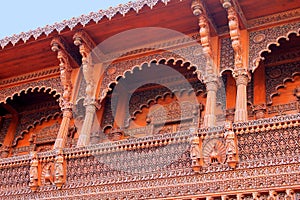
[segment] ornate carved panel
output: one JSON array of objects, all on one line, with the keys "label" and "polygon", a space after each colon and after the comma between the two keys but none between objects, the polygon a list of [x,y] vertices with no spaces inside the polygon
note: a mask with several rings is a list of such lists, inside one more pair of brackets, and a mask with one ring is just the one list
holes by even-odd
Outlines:
[{"label": "ornate carved panel", "polygon": [[23,138],[23,134],[27,132],[28,132],[29,129],[34,127],[37,123],[41,123],[43,119],[48,119],[55,116],[60,115],[61,111],[59,107],[54,108],[45,110],[36,110],[36,112],[26,113],[24,113],[20,114],[19,119],[19,121],[14,138],[13,146],[17,144],[17,140]]},{"label": "ornate carved panel", "polygon": [[300,63],[298,62],[292,62],[294,63],[290,63],[279,65],[275,67],[267,67],[265,68],[266,80],[266,100],[268,104],[272,104],[272,97],[278,93],[277,89],[281,86],[284,86],[285,81],[289,79],[291,80],[292,79],[294,74],[299,73],[300,73],[300,67],[299,69]]},{"label": "ornate carved panel", "polygon": [[221,47],[220,64],[220,72],[225,71],[223,70],[229,69],[233,70],[234,68],[234,51],[232,47],[231,40],[230,38],[225,38],[221,39]]},{"label": "ornate carved panel", "polygon": [[5,196],[9,196],[13,194],[27,194],[31,191],[28,185],[29,181],[29,165],[25,165],[21,166],[17,166],[8,168],[2,168],[0,171],[0,195],[2,200]]},{"label": "ornate carved panel", "polygon": [[59,129],[60,128],[60,124],[58,123],[56,123],[52,125],[44,128],[40,130],[40,131],[35,134],[36,135],[35,142],[37,144],[43,144],[48,143],[55,142],[56,137]]},{"label": "ornate carved panel", "polygon": [[55,77],[53,78],[47,79],[30,82],[19,85],[12,87],[4,88],[0,90],[0,102],[5,102],[8,97],[12,97],[15,94],[19,94],[23,91],[25,91],[25,93],[30,89],[38,88],[40,89],[45,88],[47,91],[48,87],[51,91],[57,91],[55,92],[59,95],[62,94],[62,89],[61,82],[59,77]]},{"label": "ornate carved panel", "polygon": [[299,128],[288,128],[283,130],[277,131],[279,130],[272,130],[261,133],[254,133],[242,135],[238,136],[239,155],[241,162],[259,162],[263,160],[273,163],[277,162],[281,160],[297,160],[297,156],[300,152],[300,148],[298,144],[300,137]]},{"label": "ornate carved panel", "polygon": [[1,119],[2,122],[0,122],[1,123],[0,136],[0,143],[2,146],[5,137],[7,133],[11,120],[11,118],[8,118],[2,117],[2,121]]},{"label": "ornate carved panel", "polygon": [[250,44],[249,45],[249,70],[254,70],[258,67],[259,63],[262,58],[261,53],[264,51],[269,51],[268,46],[271,44],[277,44],[279,39],[283,37],[286,38],[288,37],[289,33],[294,32],[299,33],[300,22],[295,22],[297,23],[291,23],[262,30],[251,32],[250,31],[249,40]]},{"label": "ornate carved panel", "polygon": [[172,60],[181,60],[186,63],[187,61],[191,62],[191,65],[196,65],[199,70],[204,72],[205,67],[206,63],[206,59],[202,52],[201,46],[197,45],[195,46],[191,46],[180,48],[181,49],[176,49],[171,52],[166,51],[162,53],[153,54],[146,56],[120,62],[111,64],[107,67],[106,71],[106,75],[103,80],[101,86],[101,91],[104,91],[99,95],[99,99],[103,99],[106,95],[107,89],[111,83],[116,82],[117,77],[124,76],[124,72],[127,70],[133,71],[133,68],[143,66],[141,65],[145,63],[149,64],[153,61],[166,60],[174,59]]},{"label": "ornate carved panel", "polygon": [[106,97],[105,101],[104,110],[103,117],[104,115],[101,125],[102,128],[105,128],[107,126],[113,126],[114,121],[114,117],[115,115],[113,114],[112,107],[116,109],[117,101],[117,100],[118,99],[114,98],[116,102],[114,102],[110,101],[112,100],[110,96],[108,97]]}]

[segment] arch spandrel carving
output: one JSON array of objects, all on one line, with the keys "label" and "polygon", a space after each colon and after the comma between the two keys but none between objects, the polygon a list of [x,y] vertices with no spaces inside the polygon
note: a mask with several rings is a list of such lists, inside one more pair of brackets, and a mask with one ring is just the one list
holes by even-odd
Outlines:
[{"label": "arch spandrel carving", "polygon": [[203,75],[205,73],[206,59],[204,55],[200,46],[196,45],[192,46],[174,50],[171,52],[166,51],[162,53],[154,54],[147,56],[131,60],[127,60],[122,62],[114,63],[108,66],[105,72],[103,80],[100,87],[102,92],[98,94],[98,98],[101,102],[105,98],[110,89],[110,85],[114,83],[117,84],[120,77],[125,77],[125,73],[128,72],[133,73],[134,69],[137,68],[142,69],[143,65],[147,65],[150,66],[152,62],[158,64],[162,62],[166,63],[172,60],[175,63],[179,61],[182,62],[181,66],[187,63],[189,63],[188,69],[194,67],[196,72],[193,72],[198,74],[198,78],[200,78],[200,81],[203,81],[202,73]]},{"label": "arch spandrel carving", "polygon": [[297,23],[291,23],[262,30],[251,32],[250,31],[249,38],[249,68],[253,73],[257,67],[258,67],[261,60],[264,60],[264,57],[262,55],[263,52],[271,52],[270,47],[273,43],[274,45],[278,46],[280,45],[279,40],[283,38],[289,40],[289,35],[293,33],[296,33],[298,37],[300,34],[300,22],[295,22]]},{"label": "arch spandrel carving", "polygon": [[53,77],[55,78],[41,80],[39,81],[30,82],[12,87],[0,89],[0,103],[6,103],[8,99],[13,99],[13,96],[16,95],[20,96],[20,95],[23,91],[25,94],[29,91],[33,91],[37,89],[39,91],[43,90],[46,91],[50,91],[47,93],[51,94],[52,93],[56,93],[52,96],[56,97],[57,96],[61,96],[62,92],[62,87],[60,83],[60,78],[58,77]]}]

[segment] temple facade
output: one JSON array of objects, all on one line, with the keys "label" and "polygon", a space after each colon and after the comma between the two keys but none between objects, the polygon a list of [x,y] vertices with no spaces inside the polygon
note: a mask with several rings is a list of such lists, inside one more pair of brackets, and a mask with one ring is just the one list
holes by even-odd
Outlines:
[{"label": "temple facade", "polygon": [[265,0],[139,0],[106,10],[102,10],[41,28],[9,37],[0,39],[0,199],[90,199],[119,200],[123,199],[206,200],[252,199],[259,200],[300,199],[300,2],[296,0],[269,1]]}]

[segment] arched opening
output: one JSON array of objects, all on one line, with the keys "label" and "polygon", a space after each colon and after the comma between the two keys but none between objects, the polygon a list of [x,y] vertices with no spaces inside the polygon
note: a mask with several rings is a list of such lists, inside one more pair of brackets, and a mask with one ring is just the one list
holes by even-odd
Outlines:
[{"label": "arched opening", "polygon": [[299,112],[298,106],[299,102],[299,99],[296,94],[296,91],[298,91],[300,84],[300,80],[299,76],[300,72],[300,36],[295,33],[291,33],[287,38],[282,38],[278,40],[278,44],[273,44],[269,46],[270,51],[266,53],[266,51],[261,54],[265,59],[261,61],[257,70],[254,75],[254,79],[255,84],[254,89],[254,103],[263,102],[267,105],[266,112],[265,116],[270,117],[285,114],[290,114]]},{"label": "arched opening", "polygon": [[10,155],[20,155],[29,153],[31,151],[44,151],[51,150],[56,138],[57,133],[61,122],[61,113],[59,105],[59,95],[57,95],[55,91],[43,88],[33,88],[14,95],[5,102],[0,104],[1,126],[1,142],[5,149],[2,153],[2,157],[6,157]]},{"label": "arched opening", "polygon": [[[197,76],[190,67],[190,63],[184,63],[180,61],[171,60],[167,61],[163,60],[158,63],[153,61],[151,64],[144,64],[124,73],[124,76],[118,78],[116,82],[110,85],[110,90],[105,98],[102,102],[101,110],[97,112],[102,112],[103,116],[100,123],[101,131],[107,136],[99,140],[101,141],[112,140],[156,134],[169,133],[191,128],[191,124],[198,127],[201,125],[204,112],[204,106],[206,102],[206,92],[205,85],[201,83]],[[163,115],[163,111],[167,115],[163,118],[166,122],[160,124],[158,117]],[[108,135],[117,133],[117,135]]]}]

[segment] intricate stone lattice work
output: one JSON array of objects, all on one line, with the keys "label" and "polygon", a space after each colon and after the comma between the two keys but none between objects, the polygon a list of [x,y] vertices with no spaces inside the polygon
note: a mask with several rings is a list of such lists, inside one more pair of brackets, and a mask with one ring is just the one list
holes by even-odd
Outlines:
[{"label": "intricate stone lattice work", "polygon": [[232,47],[230,38],[224,38],[222,39],[221,40],[221,47],[220,64],[220,72],[225,71],[223,70],[229,69],[233,70],[234,68],[234,51]]},{"label": "intricate stone lattice work", "polygon": [[30,189],[28,185],[30,177],[29,174],[29,165],[25,165],[27,166],[16,166],[14,167],[1,169],[0,178],[0,193],[1,199],[5,196],[9,196],[9,195],[21,193],[24,194],[30,193]]},{"label": "intricate stone lattice work", "polygon": [[283,37],[287,38],[290,32],[295,32],[299,34],[300,21],[295,23],[291,23],[266,29],[253,32],[250,32],[249,45],[249,70],[253,71],[258,67],[259,63],[263,58],[261,54],[264,51],[269,51],[268,47],[269,47],[270,44],[278,44],[278,40]]},{"label": "intricate stone lattice work", "polygon": [[300,63],[298,62],[292,62],[294,63],[290,63],[279,65],[275,67],[267,67],[265,68],[266,74],[266,100],[268,104],[272,104],[272,97],[278,93],[277,89],[282,86],[284,86],[285,81],[289,79],[291,80],[296,73],[300,73]]},{"label": "intricate stone lattice work", "polygon": [[113,126],[114,121],[114,117],[115,115],[113,113],[112,107],[115,108],[116,108],[117,102],[116,98],[114,98],[115,100],[115,102],[110,101],[112,100],[111,97],[107,97],[105,103],[104,107],[104,111],[103,115],[104,117],[101,124],[102,128],[105,128],[107,126]]},{"label": "intricate stone lattice work", "polygon": [[258,161],[265,160],[273,163],[277,162],[281,160],[292,160],[297,158],[293,155],[297,155],[300,150],[298,143],[299,139],[299,130],[296,128],[288,128],[282,131],[273,130],[267,131],[262,134],[253,133],[239,136],[239,140],[238,144],[239,148],[239,156],[242,162],[254,161]]}]

